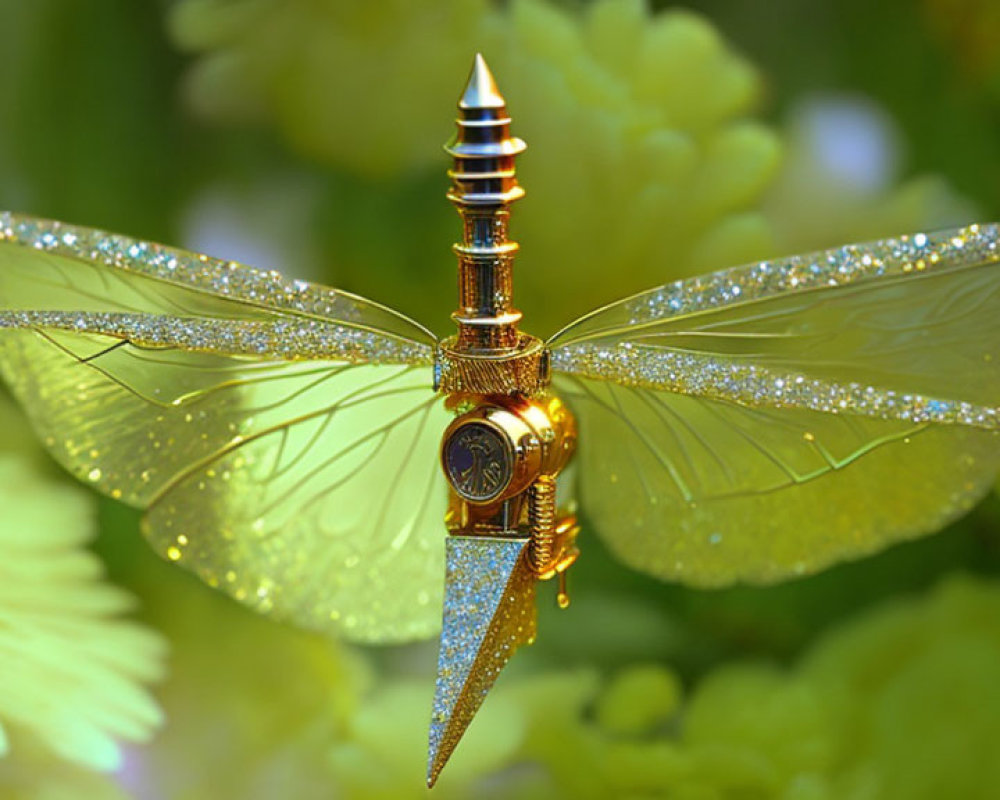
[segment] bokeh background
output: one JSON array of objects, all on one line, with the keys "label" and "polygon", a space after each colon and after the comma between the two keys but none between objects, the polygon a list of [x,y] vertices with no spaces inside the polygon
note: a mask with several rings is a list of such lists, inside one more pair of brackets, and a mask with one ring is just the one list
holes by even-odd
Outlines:
[{"label": "bokeh background", "polygon": [[[682,7],[631,0],[561,3],[550,0],[176,0],[0,0],[0,206],[124,232],[326,282],[388,302],[445,334],[453,305],[455,214],[445,200],[444,143],[473,52],[481,48],[492,65],[529,149],[518,167],[529,197],[515,211],[514,234],[522,244],[516,298],[535,333],[546,334],[582,311],[626,293],[711,268],[865,238],[1000,216],[1000,8],[993,0],[696,1]],[[434,791],[439,798],[996,798],[1000,791],[1000,502],[992,495],[957,525],[938,535],[785,586],[701,592],[661,584],[617,565],[588,530],[568,612],[543,595],[540,640],[512,662]],[[81,490],[51,464],[5,396],[0,410],[0,798],[420,798],[436,643],[360,649],[259,619],[151,555],[138,533],[138,512]]]}]

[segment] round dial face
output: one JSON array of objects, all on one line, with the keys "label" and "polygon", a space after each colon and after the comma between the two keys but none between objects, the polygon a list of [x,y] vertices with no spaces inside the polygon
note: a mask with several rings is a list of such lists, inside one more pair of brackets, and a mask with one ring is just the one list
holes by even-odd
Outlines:
[{"label": "round dial face", "polygon": [[510,451],[502,434],[490,426],[479,422],[470,422],[454,431],[447,442],[444,451],[445,470],[449,481],[455,490],[463,499],[473,502],[487,502],[499,496],[511,481],[513,467],[510,456]]}]

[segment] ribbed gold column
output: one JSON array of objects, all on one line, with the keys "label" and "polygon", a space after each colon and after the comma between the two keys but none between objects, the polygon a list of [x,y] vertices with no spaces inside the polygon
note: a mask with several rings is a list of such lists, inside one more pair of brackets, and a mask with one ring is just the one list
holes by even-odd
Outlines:
[{"label": "ribbed gold column", "polygon": [[516,180],[514,158],[526,148],[523,141],[509,135],[510,120],[505,103],[484,60],[477,54],[467,87],[460,100],[456,135],[445,149],[455,160],[449,173],[452,183],[448,196],[463,218],[463,242],[455,245],[459,270],[459,309],[452,315],[458,326],[458,335],[453,349],[472,353],[501,352],[515,350],[519,345],[518,323],[522,315],[512,305],[513,278],[512,264],[519,245],[508,240],[509,205],[525,193]]}]

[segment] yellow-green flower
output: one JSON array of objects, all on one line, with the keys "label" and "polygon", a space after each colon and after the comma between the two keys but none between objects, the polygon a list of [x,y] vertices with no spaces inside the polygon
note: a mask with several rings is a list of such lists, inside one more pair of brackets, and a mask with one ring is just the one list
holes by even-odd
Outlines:
[{"label": "yellow-green flower", "polygon": [[216,121],[274,124],[295,148],[323,162],[368,175],[387,177],[440,160],[442,133],[453,113],[454,100],[474,45],[493,9],[487,0],[432,0],[414,3],[409,0],[382,0],[378,3],[296,0],[187,0],[173,6],[169,20],[174,39],[183,47],[203,53],[188,83],[188,99],[201,114]]},{"label": "yellow-green flower", "polygon": [[[623,797],[734,798],[894,800],[898,798],[994,798],[1000,790],[1000,774],[992,754],[1000,734],[1000,694],[994,678],[1000,668],[1000,585],[965,577],[953,577],[928,595],[871,611],[824,636],[796,664],[783,668],[767,662],[745,661],[717,667],[684,694],[678,676],[663,664],[635,664],[602,681],[593,671],[545,671],[511,680],[504,675],[438,784],[443,797],[535,798],[584,800]],[[407,680],[381,683],[354,716],[345,739],[334,745],[330,758],[331,782],[349,798],[421,798],[422,748],[430,689]]]},{"label": "yellow-green flower", "polygon": [[995,758],[1000,731],[1000,584],[956,575],[923,598],[900,601],[857,618],[826,635],[795,665],[786,669],[760,662],[733,663],[716,669],[698,682],[683,703],[674,695],[677,679],[666,668],[649,665],[632,667],[603,689],[590,688],[574,696],[554,689],[572,682],[570,678],[547,677],[547,691],[521,698],[535,711],[519,758],[540,762],[556,784],[548,796],[583,798],[635,796],[884,799],[992,798],[1000,795],[1000,771]]},{"label": "yellow-green flower", "polygon": [[758,211],[761,195],[780,164],[780,145],[774,132],[753,118],[761,81],[752,66],[738,55],[706,19],[689,11],[651,12],[642,0],[599,0],[580,13],[569,13],[535,0],[518,0],[508,6],[494,67],[510,102],[517,129],[530,145],[520,173],[529,196],[515,213],[514,233],[524,247],[518,274],[518,305],[542,332],[623,295],[706,269],[766,255],[771,239],[768,225]]},{"label": "yellow-green flower", "polygon": [[42,741],[51,751],[72,762],[98,770],[114,770],[123,762],[120,741],[146,741],[161,721],[160,709],[144,685],[161,677],[164,645],[157,634],[119,617],[133,605],[130,596],[102,581],[100,562],[84,548],[93,534],[95,506],[91,496],[81,489],[40,475],[26,460],[5,453],[0,458],[0,623],[0,748],[17,758],[18,738],[24,732]]},{"label": "yellow-green flower", "polygon": [[[530,146],[519,167],[530,199],[517,209],[513,235],[523,244],[517,301],[539,333],[618,296],[697,270],[765,255],[771,243],[768,226],[756,207],[778,165],[780,148],[775,134],[749,116],[759,93],[759,77],[704,18],[687,11],[651,12],[642,0],[599,0],[580,12],[565,12],[541,0],[514,0],[502,8],[477,0],[366,4],[185,0],[172,14],[174,35],[183,45],[203,52],[189,80],[194,107],[214,119],[249,120],[276,126],[292,147],[328,165],[372,179],[401,176],[417,168],[442,172],[447,165],[439,147],[449,135],[453,106],[473,53],[480,48],[491,62],[514,115],[514,129]],[[412,242],[402,236],[397,262],[413,261]],[[428,253],[427,268],[440,269],[440,255]],[[397,229],[391,220],[381,219],[386,230]],[[427,215],[409,205],[407,214]],[[413,284],[425,283],[416,269]],[[443,200],[432,207],[447,213]]]}]

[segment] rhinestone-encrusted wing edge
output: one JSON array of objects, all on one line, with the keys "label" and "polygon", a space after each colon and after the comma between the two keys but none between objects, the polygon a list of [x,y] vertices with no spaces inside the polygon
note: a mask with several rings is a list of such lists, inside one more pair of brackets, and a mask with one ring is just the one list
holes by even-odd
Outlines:
[{"label": "rhinestone-encrusted wing edge", "polygon": [[857,284],[880,279],[938,273],[962,267],[1000,262],[1000,223],[986,223],[929,233],[919,233],[855,244],[728,268],[705,275],[674,281],[622,299],[587,313],[563,328],[549,339],[548,344],[554,351],[585,339],[603,338],[635,326],[684,317],[783,295]]},{"label": "rhinestone-encrusted wing edge", "polygon": [[[225,298],[250,306],[283,312],[287,315],[336,325],[326,330],[322,324],[304,325],[296,330],[306,341],[325,331],[337,336],[352,327],[354,350],[366,360],[378,356],[378,347],[388,339],[396,339],[393,356],[401,362],[429,363],[437,338],[425,327],[392,309],[356,295],[306,281],[287,278],[275,271],[264,271],[249,266],[106,231],[8,212],[0,212],[0,244],[13,244],[157,280],[198,292]],[[95,332],[103,323],[135,330],[141,322],[152,323],[146,318],[104,320],[97,315],[81,315],[76,319],[18,319],[7,315],[7,326],[45,322],[64,328],[73,324],[77,329]],[[259,328],[255,331],[234,331],[246,340],[265,332]],[[167,332],[165,324],[159,326],[159,339]],[[24,309],[40,313],[45,309]]]},{"label": "rhinestone-encrusted wing edge", "polygon": [[882,281],[943,274],[966,267],[1000,262],[999,227],[990,223],[929,234],[920,233],[737,267],[659,287],[602,308],[577,320],[550,340],[553,371],[629,386],[693,395],[755,407],[801,408],[830,413],[847,413],[875,418],[962,425],[994,430],[1000,427],[1000,407],[855,381],[837,382],[800,371],[783,370],[754,363],[752,356],[735,357],[654,345],[656,326],[776,298],[843,287],[857,287]]}]

